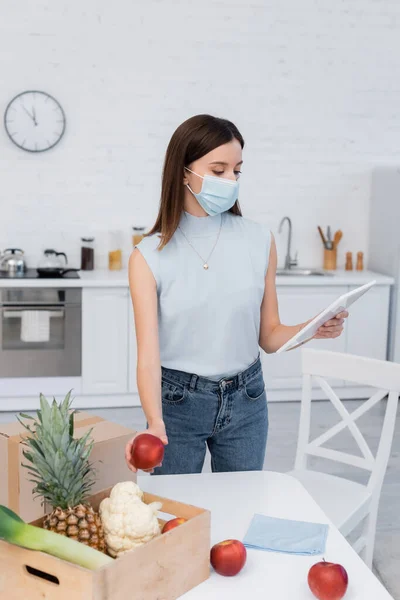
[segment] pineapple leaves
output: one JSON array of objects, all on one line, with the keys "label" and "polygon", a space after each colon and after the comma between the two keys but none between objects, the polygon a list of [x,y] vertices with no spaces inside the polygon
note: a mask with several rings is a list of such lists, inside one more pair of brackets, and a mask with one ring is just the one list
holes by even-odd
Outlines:
[{"label": "pineapple leaves", "polygon": [[55,399],[50,404],[43,394],[40,395],[40,408],[37,412],[36,418],[21,414],[21,418],[29,418],[32,422],[32,426],[22,423],[29,432],[29,436],[24,439],[27,447],[23,454],[28,464],[23,464],[32,478],[31,481],[35,484],[34,493],[41,496],[53,506],[59,506],[65,508],[83,503],[87,497],[95,481],[94,476],[95,470],[89,460],[94,441],[91,437],[92,429],[79,439],[74,439],[72,435],[74,414],[71,410],[71,390],[59,405]]},{"label": "pineapple leaves", "polygon": [[[33,453],[37,453],[43,457],[44,459],[45,455],[45,454],[43,450],[36,440],[37,439],[31,438],[25,438],[24,440],[26,444],[31,450]],[[25,449],[23,453],[25,457]],[[30,458],[27,460],[31,460]]]},{"label": "pineapple leaves", "polygon": [[71,396],[72,390],[70,390],[65,397],[63,401],[60,406],[60,411],[64,416],[68,414],[70,409],[71,403],[72,403]]},{"label": "pineapple leaves", "polygon": [[38,411],[38,418],[40,414],[41,419],[39,419],[43,425],[43,422],[49,423],[50,420],[51,408],[47,400],[43,394],[40,394],[40,411]]},{"label": "pineapple leaves", "polygon": [[75,412],[72,412],[69,418],[69,433],[70,437],[73,437],[74,435],[74,416]]},{"label": "pineapple leaves", "polygon": [[[34,420],[34,417],[25,413],[20,413],[20,417],[26,419]],[[18,419],[21,424],[25,426],[20,420],[21,419]]]}]

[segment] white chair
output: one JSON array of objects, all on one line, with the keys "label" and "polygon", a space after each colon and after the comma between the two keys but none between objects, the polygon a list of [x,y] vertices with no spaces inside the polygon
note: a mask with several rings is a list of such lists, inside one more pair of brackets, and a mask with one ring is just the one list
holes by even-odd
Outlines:
[{"label": "white chair", "polygon": [[[365,518],[362,533],[353,546],[371,569],[372,564],[378,508],[382,485],[391,451],[400,389],[400,364],[334,352],[309,349],[303,349],[302,354],[303,388],[298,443],[295,465],[295,470],[290,473],[300,481],[344,536],[348,536]],[[318,383],[343,420],[310,442],[310,431],[312,388],[313,382]],[[374,456],[355,421],[380,402],[388,398],[377,452]],[[378,390],[358,408],[350,413],[325,378],[339,379],[374,388]],[[366,486],[346,478],[307,469],[308,456],[320,457],[365,470],[370,473]],[[359,456],[323,447],[325,443],[348,427],[363,456]]]}]

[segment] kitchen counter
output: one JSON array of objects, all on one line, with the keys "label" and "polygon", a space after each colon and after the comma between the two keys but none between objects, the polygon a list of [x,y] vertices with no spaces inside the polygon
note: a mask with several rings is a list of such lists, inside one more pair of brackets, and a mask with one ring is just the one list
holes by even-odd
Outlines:
[{"label": "kitchen counter", "polygon": [[8,288],[12,287],[25,288],[37,287],[44,288],[48,287],[79,288],[87,288],[94,287],[99,288],[128,287],[128,270],[124,269],[120,271],[113,271],[99,269],[92,271],[80,271],[78,279],[60,278],[42,278],[28,279],[10,278],[0,279],[0,288]]},{"label": "kitchen counter", "polygon": [[355,271],[336,270],[328,272],[329,274],[325,276],[317,275],[307,276],[291,275],[277,275],[277,286],[336,286],[340,285],[349,286],[360,286],[376,279],[376,285],[392,285],[394,282],[394,278],[367,270],[361,272]]},{"label": "kitchen counter", "polygon": [[[91,271],[81,271],[79,279],[47,279],[43,278],[31,279],[0,279],[0,287],[6,288],[15,287],[23,288],[28,287],[54,287],[113,288],[121,288],[128,287],[128,272],[126,268],[120,271],[97,270]],[[292,287],[315,286],[359,286],[369,282],[375,279],[378,285],[392,285],[394,282],[393,278],[367,270],[362,272],[352,271],[336,270],[333,275],[321,276],[315,275],[311,276],[285,275],[277,275],[277,286],[280,287],[288,286]]]}]

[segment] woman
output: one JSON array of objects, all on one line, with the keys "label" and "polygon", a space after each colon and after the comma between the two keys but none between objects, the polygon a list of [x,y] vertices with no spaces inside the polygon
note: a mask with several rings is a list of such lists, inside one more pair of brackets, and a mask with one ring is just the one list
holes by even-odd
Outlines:
[{"label": "woman", "polygon": [[[130,287],[135,317],[138,354],[137,377],[139,394],[148,425],[148,431],[161,439],[165,445],[164,463],[154,469],[155,474],[201,473],[207,446],[211,452],[212,471],[262,470],[264,460],[268,428],[268,411],[258,347],[272,354],[306,324],[287,326],[280,323],[275,283],[277,262],[277,254],[273,235],[264,225],[242,218],[238,200],[238,191],[242,162],[243,137],[232,122],[207,115],[198,115],[182,123],[172,136],[165,157],[159,214],[153,228],[132,253],[129,264]],[[342,333],[345,312],[318,329],[317,338],[335,338]],[[131,470],[135,470],[130,461],[132,440],[126,447],[126,460]]]}]

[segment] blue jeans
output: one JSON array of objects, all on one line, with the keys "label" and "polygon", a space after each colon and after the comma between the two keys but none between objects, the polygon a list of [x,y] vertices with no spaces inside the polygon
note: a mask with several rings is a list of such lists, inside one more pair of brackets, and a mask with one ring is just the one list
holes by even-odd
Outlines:
[{"label": "blue jeans", "polygon": [[155,469],[154,475],[198,473],[202,472],[207,446],[210,452],[212,472],[262,470],[265,456],[268,428],[268,412],[266,395],[260,358],[247,369],[232,378],[227,378],[216,382],[206,378],[179,371],[162,368],[162,398],[163,416],[169,441],[165,449],[165,454],[162,466]]}]

